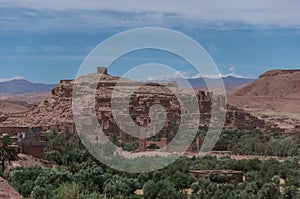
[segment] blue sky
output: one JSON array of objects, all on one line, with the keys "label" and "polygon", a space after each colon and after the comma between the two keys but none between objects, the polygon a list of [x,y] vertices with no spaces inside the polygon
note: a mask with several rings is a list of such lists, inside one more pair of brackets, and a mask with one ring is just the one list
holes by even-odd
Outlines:
[{"label": "blue sky", "polygon": [[[0,81],[23,77],[34,82],[56,83],[61,79],[70,79],[74,78],[82,62],[91,50],[104,40],[113,35],[131,28],[146,27],[150,26],[169,28],[179,31],[193,38],[203,46],[214,60],[223,75],[232,75],[255,78],[260,74],[268,70],[280,68],[299,68],[300,54],[300,2],[296,0],[282,1],[278,0],[270,1],[245,1],[229,0],[225,2],[213,0],[209,1],[183,1],[177,0],[167,1],[155,0],[151,1],[139,0],[126,1],[122,0],[102,1],[59,0],[43,1],[29,0],[25,1],[11,0],[0,0],[0,52],[1,66]],[[139,52],[131,53],[121,58],[110,67],[109,72],[115,75],[121,75],[135,65],[156,62],[172,66],[186,77],[194,77],[198,75],[185,61],[178,57],[164,52],[146,50]],[[176,77],[176,74],[168,74],[172,77]]]}]

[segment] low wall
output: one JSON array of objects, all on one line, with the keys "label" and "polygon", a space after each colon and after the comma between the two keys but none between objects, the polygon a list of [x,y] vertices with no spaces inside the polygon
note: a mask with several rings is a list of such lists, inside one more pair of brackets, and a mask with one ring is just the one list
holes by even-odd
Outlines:
[{"label": "low wall", "polygon": [[44,141],[40,141],[42,142],[23,142],[21,146],[20,152],[24,153],[25,154],[30,155],[36,158],[42,158],[44,154],[44,149],[46,146],[46,142]]}]

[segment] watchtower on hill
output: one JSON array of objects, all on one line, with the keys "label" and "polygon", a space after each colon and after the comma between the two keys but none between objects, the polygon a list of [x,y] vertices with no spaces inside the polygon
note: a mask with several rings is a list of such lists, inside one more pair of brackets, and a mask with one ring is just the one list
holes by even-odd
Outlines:
[{"label": "watchtower on hill", "polygon": [[97,74],[101,74],[108,75],[107,70],[107,68],[105,67],[97,67]]}]

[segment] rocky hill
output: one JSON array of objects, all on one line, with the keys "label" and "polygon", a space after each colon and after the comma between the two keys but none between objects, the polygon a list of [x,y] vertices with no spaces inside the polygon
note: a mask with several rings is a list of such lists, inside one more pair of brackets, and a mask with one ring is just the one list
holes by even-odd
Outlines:
[{"label": "rocky hill", "polygon": [[28,104],[26,101],[14,99],[8,98],[10,99],[5,98],[7,99],[0,98],[0,108],[2,113],[9,113],[24,112],[30,110],[33,106],[32,104]]},{"label": "rocky hill", "polygon": [[1,93],[0,96],[0,111],[3,113],[17,113],[24,112],[28,111],[36,105],[43,101],[47,98],[51,96],[51,92],[44,92],[40,93],[36,93],[16,94],[7,94]]},{"label": "rocky hill", "polygon": [[293,132],[294,127],[300,123],[300,115],[299,117],[300,109],[300,70],[272,70],[267,72],[263,74],[255,81],[235,92],[228,97],[228,102],[236,106],[247,110],[247,111],[260,118],[264,118],[268,122],[275,124],[283,128],[288,129],[288,131]]},{"label": "rocky hill", "polygon": [[233,96],[250,97],[265,97],[278,99],[287,98],[300,99],[300,70],[271,70],[261,75],[257,80],[234,93]]}]

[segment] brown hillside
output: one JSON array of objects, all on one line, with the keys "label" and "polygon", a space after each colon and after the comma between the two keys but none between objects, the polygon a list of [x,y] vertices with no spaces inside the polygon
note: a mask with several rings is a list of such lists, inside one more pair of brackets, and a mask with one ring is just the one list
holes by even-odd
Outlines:
[{"label": "brown hillside", "polygon": [[267,97],[275,99],[280,98],[287,98],[300,99],[300,70],[271,70],[261,75],[257,80],[234,93],[233,96],[252,97]]},{"label": "brown hillside", "polygon": [[51,96],[51,92],[44,92],[40,93],[31,93],[14,95],[10,94],[0,93],[0,112],[5,113],[18,113],[28,111],[36,105],[43,101],[47,98]]},{"label": "brown hillside", "polygon": [[268,122],[276,124],[282,128],[288,129],[292,132],[295,125],[299,125],[300,120],[300,71],[299,69],[296,70],[272,70],[267,72],[263,74],[255,81],[235,92],[228,97],[229,103],[241,108],[245,109],[249,112],[260,118],[264,118]]},{"label": "brown hillside", "polygon": [[29,110],[34,106],[26,102],[21,100],[11,99],[1,99],[0,97],[0,108],[2,113],[11,113],[24,112]]}]

